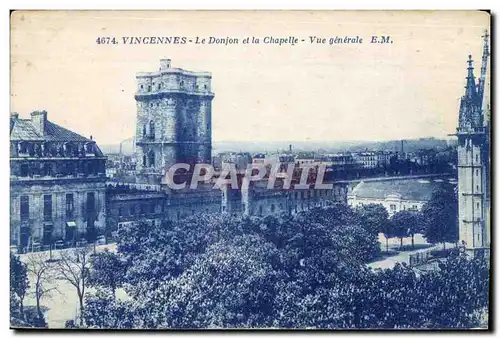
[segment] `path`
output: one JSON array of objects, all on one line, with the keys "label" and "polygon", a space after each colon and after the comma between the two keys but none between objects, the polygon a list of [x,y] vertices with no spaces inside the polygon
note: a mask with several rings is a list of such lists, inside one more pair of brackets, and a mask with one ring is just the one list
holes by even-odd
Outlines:
[{"label": "path", "polygon": [[[390,268],[394,267],[396,263],[409,263],[409,259],[410,255],[415,253],[438,249],[443,249],[442,244],[439,244],[431,246],[414,250],[406,251],[402,251],[395,255],[388,257],[382,259],[368,264],[368,267],[375,269],[379,268],[383,269]],[[393,238],[389,240],[389,249],[396,250],[398,249],[400,244],[399,239]],[[415,237],[415,245],[429,245],[423,237],[418,233]],[[385,238],[383,234],[379,234],[379,239],[383,253],[385,250]],[[405,238],[403,244],[406,245],[411,243],[411,238]],[[452,248],[454,244],[447,243],[445,248]]]}]

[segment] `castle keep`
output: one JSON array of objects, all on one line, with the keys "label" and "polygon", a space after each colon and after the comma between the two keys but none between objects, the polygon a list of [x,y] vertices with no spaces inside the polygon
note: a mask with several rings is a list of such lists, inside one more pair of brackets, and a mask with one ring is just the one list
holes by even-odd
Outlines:
[{"label": "castle keep", "polygon": [[135,97],[137,105],[136,140],[138,163],[138,169],[141,175],[141,180],[154,184],[160,184],[162,171],[175,163],[211,163],[211,103],[214,95],[211,91],[211,73],[205,72],[192,72],[177,68],[171,68],[171,59],[161,59],[158,72],[145,72],[136,74],[137,84],[137,91]]}]

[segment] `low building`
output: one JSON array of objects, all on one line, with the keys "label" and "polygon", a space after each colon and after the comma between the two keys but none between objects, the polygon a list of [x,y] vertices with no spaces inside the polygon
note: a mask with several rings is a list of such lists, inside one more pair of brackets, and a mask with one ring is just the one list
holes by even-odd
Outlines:
[{"label": "low building", "polygon": [[400,211],[407,210],[419,211],[427,201],[431,198],[433,190],[441,185],[452,185],[456,186],[456,180],[451,178],[447,179],[424,179],[413,178],[409,179],[389,179],[383,180],[362,181],[356,184],[352,190],[347,196],[347,201],[350,206],[355,207],[371,204],[379,204],[384,205],[390,216]]},{"label": "low building", "polygon": [[255,164],[265,164],[265,160],[266,158],[265,154],[261,153],[256,153],[258,154],[253,155],[252,159],[252,163]]},{"label": "low building", "polygon": [[373,169],[377,167],[378,165],[378,160],[377,156],[375,152],[361,152],[355,154],[355,159],[361,166],[361,168],[366,169]]},{"label": "low building", "polygon": [[295,159],[295,163],[299,166],[304,165],[311,165],[315,164],[316,160],[316,158],[314,152],[299,152],[296,157]]},{"label": "low building", "polygon": [[10,233],[11,245],[15,245],[22,249],[34,245],[48,245],[57,240],[73,241],[83,237],[89,230],[104,229],[106,223],[105,208],[105,185],[106,181],[105,168],[105,158],[96,143],[91,139],[86,138],[49,121],[45,111],[31,113],[31,119],[21,119],[17,113],[10,114],[10,166],[11,170],[10,181]]}]

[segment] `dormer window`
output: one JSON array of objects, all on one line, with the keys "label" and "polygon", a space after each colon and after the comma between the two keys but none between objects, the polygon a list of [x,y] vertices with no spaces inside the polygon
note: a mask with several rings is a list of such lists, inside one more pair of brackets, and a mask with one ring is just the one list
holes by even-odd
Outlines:
[{"label": "dormer window", "polygon": [[93,153],[93,144],[91,143],[87,143],[85,146],[85,152],[88,153]]}]

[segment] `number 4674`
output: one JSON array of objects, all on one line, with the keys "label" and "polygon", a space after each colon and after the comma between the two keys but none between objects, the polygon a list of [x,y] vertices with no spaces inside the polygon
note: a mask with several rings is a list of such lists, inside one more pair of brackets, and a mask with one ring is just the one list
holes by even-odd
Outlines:
[{"label": "number 4674", "polygon": [[118,43],[115,37],[99,37],[96,39],[96,43],[99,44],[118,44]]}]

